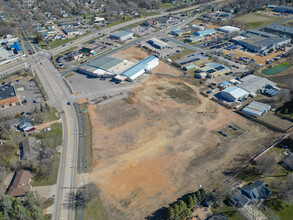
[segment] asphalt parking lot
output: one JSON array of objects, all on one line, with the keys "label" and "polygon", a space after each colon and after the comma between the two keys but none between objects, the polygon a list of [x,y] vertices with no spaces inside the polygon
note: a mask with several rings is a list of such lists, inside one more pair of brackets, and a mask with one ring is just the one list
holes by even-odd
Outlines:
[{"label": "asphalt parking lot", "polygon": [[99,78],[89,78],[85,75],[77,73],[76,73],[72,76],[67,78],[68,81],[72,87],[74,92],[76,93],[80,93],[77,98],[87,98],[91,100],[105,96],[114,96],[119,95],[126,94],[130,91],[136,86],[148,79],[149,75],[145,74],[139,77],[132,82],[128,82],[126,81],[122,83],[118,84],[115,84],[112,80],[112,78],[107,78],[103,79]]},{"label": "asphalt parking lot", "polygon": [[12,82],[16,88],[16,89],[23,88],[24,90],[18,92],[20,100],[23,104],[9,107],[4,109],[0,109],[1,112],[6,115],[16,115],[17,113],[21,113],[23,112],[26,116],[26,113],[30,113],[36,108],[34,107],[39,107],[42,102],[44,101],[40,92],[34,81],[30,81],[26,78],[22,78],[17,81]]}]

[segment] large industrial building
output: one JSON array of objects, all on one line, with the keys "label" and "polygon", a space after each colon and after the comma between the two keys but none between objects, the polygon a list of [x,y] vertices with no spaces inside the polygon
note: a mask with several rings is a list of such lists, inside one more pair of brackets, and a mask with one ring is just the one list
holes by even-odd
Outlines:
[{"label": "large industrial building", "polygon": [[132,81],[143,74],[147,72],[148,72],[154,68],[159,65],[159,60],[157,57],[153,56],[148,56],[131,67],[115,77],[114,78],[120,81],[129,80],[127,81]]},{"label": "large industrial building", "polygon": [[0,107],[4,108],[6,107],[15,105],[18,102],[20,102],[17,92],[13,84],[11,83],[6,83],[8,84],[0,85]]},{"label": "large industrial building", "polygon": [[239,44],[245,48],[246,49],[255,52],[267,52],[272,49],[277,48],[286,44],[290,43],[291,40],[287,38],[282,38],[276,35],[268,33],[253,29],[248,31],[244,34],[241,35],[243,36],[238,36],[232,39],[235,42]]},{"label": "large industrial building", "polygon": [[265,114],[266,113],[270,110],[271,106],[266,104],[255,101],[252,102],[241,110],[245,113],[251,115],[255,117],[258,117]]},{"label": "large industrial building", "polygon": [[227,33],[239,32],[240,30],[241,29],[236,27],[230,26],[223,26],[217,29],[218,30],[222,32]]},{"label": "large industrial building", "polygon": [[205,29],[207,30],[198,31],[194,32],[194,35],[199,36],[203,36],[204,37],[210,35],[212,35],[216,33],[216,30],[214,29]]},{"label": "large industrial building", "polygon": [[265,78],[253,75],[249,75],[239,80],[242,82],[236,85],[237,86],[233,86],[226,88],[227,89],[221,91],[221,97],[225,100],[231,102],[240,101],[247,97],[250,95],[254,96],[257,93],[263,91],[267,88],[272,88],[276,86],[276,83],[273,82]]},{"label": "large industrial building", "polygon": [[168,44],[162,41],[155,38],[151,38],[148,42],[149,43],[154,47],[159,49],[163,49],[169,46]]},{"label": "large industrial building", "polygon": [[222,75],[230,71],[230,68],[222,64],[211,62],[213,63],[208,63],[198,68],[199,71],[201,72],[205,72],[207,75],[207,77],[211,78]]},{"label": "large industrial building", "polygon": [[272,8],[274,12],[286,13],[290,13],[293,14],[293,7],[287,6],[281,6],[271,5],[266,6],[269,8]]},{"label": "large industrial building", "polygon": [[204,40],[204,37],[202,36],[191,36],[185,39],[186,42],[194,43],[197,42]]},{"label": "large industrial building", "polygon": [[221,91],[221,97],[226,101],[232,102],[241,101],[245,98],[248,97],[249,93],[247,91],[235,86],[231,86]]},{"label": "large industrial building", "polygon": [[279,24],[272,24],[270,25],[269,25],[265,27],[264,28],[265,31],[268,32],[281,35],[285,35],[289,37],[293,38],[293,27],[283,25]]},{"label": "large industrial building", "polygon": [[78,68],[78,72],[92,77],[113,78],[119,81],[123,81],[125,80],[132,81],[136,78],[143,74],[143,73],[148,72],[159,64],[159,59],[154,56],[150,56],[145,58],[137,63],[134,63],[127,60],[122,60],[112,57],[104,57],[95,59],[90,61]]},{"label": "large industrial building", "polygon": [[133,37],[133,33],[131,31],[127,31],[124,30],[120,31],[114,33],[110,35],[110,38],[115,39],[121,41],[125,41],[129,39],[132,39]]},{"label": "large industrial building", "polygon": [[186,57],[185,58],[174,61],[174,65],[175,65],[181,68],[188,65],[193,64],[197,64],[201,63],[205,61],[208,61],[209,58],[206,56],[200,54],[194,53],[192,54],[191,54]]},{"label": "large industrial building", "polygon": [[273,87],[277,84],[265,78],[258,76],[253,75],[249,75],[239,80],[242,82],[236,86],[245,90],[251,94],[252,93],[256,93],[260,91],[262,91],[267,87]]}]

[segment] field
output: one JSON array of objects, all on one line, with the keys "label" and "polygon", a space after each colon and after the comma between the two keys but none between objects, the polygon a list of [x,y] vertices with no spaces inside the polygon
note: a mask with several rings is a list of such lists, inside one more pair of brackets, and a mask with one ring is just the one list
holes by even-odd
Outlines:
[{"label": "field", "polygon": [[[272,132],[263,127],[251,122],[227,109],[221,106],[217,106],[217,113],[198,114],[198,112],[212,112],[216,107],[215,103],[206,98],[199,95],[198,88],[178,78],[178,70],[166,64],[161,62],[160,66],[154,69],[153,74],[149,79],[130,92],[128,97],[102,106],[89,105],[87,110],[91,119],[93,138],[93,168],[89,177],[89,181],[96,184],[101,191],[100,195],[108,215],[109,219],[142,219],[161,207],[167,205],[186,193],[198,190],[198,184],[202,185],[207,189],[222,181],[225,177],[222,172],[237,163],[234,158],[245,153],[258,150],[258,146],[270,137],[274,136]],[[238,124],[246,131],[245,138],[241,137],[237,139],[237,143],[223,142],[215,132],[229,123]],[[132,57],[129,52],[127,56]]]},{"label": "field", "polygon": [[262,27],[268,25],[272,23],[274,23],[282,19],[283,18],[272,16],[270,16],[262,14],[255,12],[253,13],[246,14],[237,18],[237,21],[245,23],[248,25],[248,29],[252,29]]},{"label": "field", "polygon": [[263,70],[262,73],[265,75],[274,75],[283,71],[287,69],[291,66],[289,63],[281,63],[281,64],[274,66],[274,67]]}]

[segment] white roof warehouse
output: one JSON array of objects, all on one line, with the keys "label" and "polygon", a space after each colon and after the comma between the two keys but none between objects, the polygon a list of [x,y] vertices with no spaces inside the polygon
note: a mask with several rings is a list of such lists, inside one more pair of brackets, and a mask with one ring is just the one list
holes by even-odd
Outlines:
[{"label": "white roof warehouse", "polygon": [[245,113],[251,115],[255,117],[258,117],[264,114],[268,111],[270,110],[271,106],[266,104],[255,101],[252,102],[241,110]]}]

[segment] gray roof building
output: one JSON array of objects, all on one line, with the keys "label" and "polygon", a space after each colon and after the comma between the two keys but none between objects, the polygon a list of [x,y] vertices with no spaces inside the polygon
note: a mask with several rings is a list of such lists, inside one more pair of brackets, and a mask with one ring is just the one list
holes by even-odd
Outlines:
[{"label": "gray roof building", "polygon": [[242,187],[240,189],[243,195],[250,199],[254,202],[258,202],[263,199],[266,199],[271,193],[271,192],[265,182],[258,180],[255,181],[255,182],[249,185],[245,185]]},{"label": "gray roof building", "polygon": [[293,171],[293,153],[290,153],[290,155],[283,159],[280,164],[282,166],[286,169],[290,171]]},{"label": "gray roof building", "polygon": [[236,86],[245,90],[250,93],[255,92],[256,92],[263,89],[268,85],[272,86],[276,86],[276,83],[273,82],[265,78],[258,76],[253,75],[249,75],[239,80],[243,83],[241,83]]},{"label": "gray roof building", "polygon": [[102,57],[100,58],[94,59],[86,63],[85,65],[90,66],[95,68],[99,68],[102,69],[107,70],[116,65],[124,61],[121,60],[116,58],[110,57],[104,56],[106,57]]},{"label": "gray roof building", "polygon": [[35,137],[27,137],[27,138],[23,140],[20,144],[20,156],[21,160],[27,159],[31,159],[32,158],[36,155],[36,151],[35,150],[37,146],[36,140],[37,141]]},{"label": "gray roof building", "polygon": [[22,116],[24,117],[19,118],[19,121],[18,128],[23,131],[28,131],[32,129],[33,127],[33,126],[30,121],[30,119],[26,116]]},{"label": "gray roof building", "polygon": [[0,100],[4,100],[8,98],[14,97],[18,94],[17,93],[12,83],[6,83],[8,84],[0,85]]},{"label": "gray roof building", "polygon": [[234,206],[235,207],[245,207],[251,200],[242,194],[240,190],[238,189],[234,189],[236,190],[233,190],[231,194],[228,197],[230,205]]},{"label": "gray roof building", "polygon": [[265,27],[264,28],[265,31],[272,33],[276,33],[282,35],[286,35],[292,37],[293,37],[293,27],[283,25],[279,24],[273,24],[269,25]]}]

